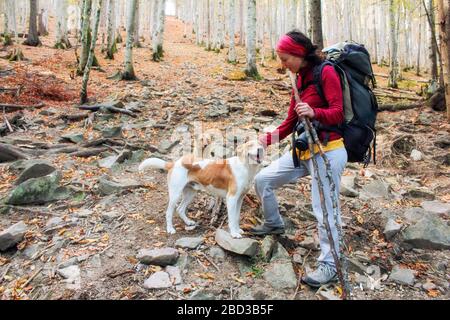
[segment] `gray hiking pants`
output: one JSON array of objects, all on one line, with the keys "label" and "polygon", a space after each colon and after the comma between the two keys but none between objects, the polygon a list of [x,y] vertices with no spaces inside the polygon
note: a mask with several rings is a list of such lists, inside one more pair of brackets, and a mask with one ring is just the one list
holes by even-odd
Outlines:
[{"label": "gray hiking pants", "polygon": [[[318,184],[315,178],[312,159],[300,161],[300,167],[295,169],[291,152],[288,152],[281,157],[262,170],[255,178],[255,187],[257,195],[261,201],[265,219],[265,225],[275,227],[283,226],[284,224],[279,212],[278,203],[275,195],[274,190],[282,186],[287,183],[293,182],[300,178],[309,174],[312,176],[312,205],[314,214],[318,222],[318,229],[321,252],[318,260],[334,266],[335,265],[325,227],[323,223],[323,217]],[[326,169],[323,160],[319,155],[315,155],[319,168],[319,173],[324,187],[325,201],[332,233],[337,254],[339,251],[338,234],[335,224],[329,183],[326,174]],[[326,152],[326,155],[330,161],[333,179],[336,189],[336,200],[339,199],[339,193],[341,176],[347,162],[347,153],[344,147]],[[341,221],[339,204],[338,200],[338,221]]]}]

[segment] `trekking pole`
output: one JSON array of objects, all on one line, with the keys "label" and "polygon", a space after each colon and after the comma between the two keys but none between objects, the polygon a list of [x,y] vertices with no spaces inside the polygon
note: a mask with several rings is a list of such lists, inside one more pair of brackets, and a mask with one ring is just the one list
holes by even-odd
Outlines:
[{"label": "trekking pole", "polygon": [[[350,289],[348,282],[347,262],[343,253],[344,244],[343,239],[341,224],[338,220],[338,207],[337,198],[335,193],[336,187],[332,177],[331,165],[328,158],[323,150],[323,147],[319,139],[316,131],[308,118],[302,117],[301,120],[304,126],[313,165],[315,176],[318,184],[324,223],[329,241],[331,250],[339,280],[342,286],[342,299],[346,299],[349,295]],[[325,202],[324,189],[323,183],[320,177],[318,163],[314,156],[314,143],[318,146],[319,153],[325,163],[326,169],[326,176],[330,186],[330,190],[333,208],[333,215],[338,234],[340,258],[338,256],[335,247],[328,218],[328,213]],[[289,74],[294,92],[294,96],[296,104],[301,103],[301,101],[296,82],[295,76],[290,71]]]}]

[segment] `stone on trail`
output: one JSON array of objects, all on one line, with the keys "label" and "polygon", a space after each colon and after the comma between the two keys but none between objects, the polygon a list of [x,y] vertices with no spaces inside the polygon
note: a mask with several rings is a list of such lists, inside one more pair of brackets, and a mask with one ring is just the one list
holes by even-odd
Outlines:
[{"label": "stone on trail", "polygon": [[219,245],[224,249],[238,254],[247,256],[252,257],[258,253],[259,245],[257,241],[249,238],[234,239],[228,232],[222,229],[218,229],[216,232],[215,239],[218,245]]},{"label": "stone on trail", "polygon": [[138,253],[137,258],[141,263],[149,265],[156,265],[163,266],[172,265],[176,263],[179,256],[178,250],[171,248],[159,248],[157,249],[141,249]]}]

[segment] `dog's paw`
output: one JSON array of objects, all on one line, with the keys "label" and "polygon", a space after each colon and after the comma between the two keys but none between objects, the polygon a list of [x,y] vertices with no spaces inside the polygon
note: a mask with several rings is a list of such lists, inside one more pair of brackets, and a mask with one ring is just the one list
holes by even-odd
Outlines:
[{"label": "dog's paw", "polygon": [[231,236],[236,239],[238,239],[242,238],[242,235],[238,232],[231,232]]},{"label": "dog's paw", "polygon": [[175,228],[171,227],[167,227],[167,233],[170,234],[175,234],[176,232]]},{"label": "dog's paw", "polygon": [[187,226],[196,226],[197,224],[195,221],[191,220],[187,220],[186,223]]}]

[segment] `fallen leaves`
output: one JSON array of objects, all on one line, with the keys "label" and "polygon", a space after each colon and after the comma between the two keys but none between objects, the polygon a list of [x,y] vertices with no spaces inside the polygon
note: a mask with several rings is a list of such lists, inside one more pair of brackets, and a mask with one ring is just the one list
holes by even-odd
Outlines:
[{"label": "fallen leaves", "polygon": [[215,275],[213,273],[209,273],[208,272],[204,273],[195,273],[194,275],[200,278],[212,281],[216,280],[215,279]]},{"label": "fallen leaves", "polygon": [[3,257],[0,257],[0,266],[6,265],[7,264],[11,262],[11,260]]},{"label": "fallen leaves", "polygon": [[438,290],[434,289],[430,290],[428,290],[427,293],[428,296],[434,298],[438,297],[439,295],[440,297],[440,292]]}]

